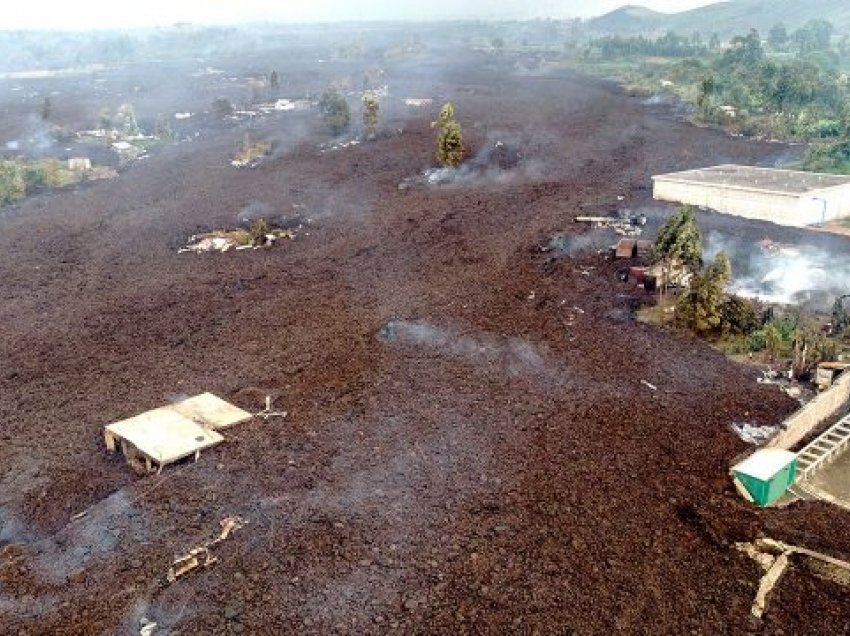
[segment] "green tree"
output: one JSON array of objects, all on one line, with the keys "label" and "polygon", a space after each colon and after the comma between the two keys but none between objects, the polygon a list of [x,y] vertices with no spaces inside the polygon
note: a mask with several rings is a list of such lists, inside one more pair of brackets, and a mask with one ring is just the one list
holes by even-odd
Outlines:
[{"label": "green tree", "polygon": [[104,107],[99,113],[98,118],[98,124],[101,129],[106,130],[110,129],[112,126],[112,119],[111,112],[109,108]]},{"label": "green tree", "polygon": [[798,328],[794,333],[792,366],[795,377],[801,378],[809,374],[820,362],[835,361],[837,354],[837,348],[835,343],[818,330],[807,324]]},{"label": "green tree", "polygon": [[135,136],[140,133],[133,106],[125,103],[120,106],[117,112],[116,117],[117,123],[121,132],[125,136]]},{"label": "green tree", "polygon": [[211,105],[212,112],[217,115],[223,117],[233,114],[235,109],[229,99],[223,97],[219,97],[214,99]]},{"label": "green tree", "polygon": [[850,296],[844,295],[843,296],[837,297],[833,304],[831,325],[833,333],[844,333],[850,326],[850,312],[845,306],[844,301]]},{"label": "green tree", "polygon": [[798,49],[801,54],[806,54],[817,51],[824,51],[829,50],[831,37],[834,29],[833,25],[829,21],[822,19],[811,20],[793,34],[794,41]]},{"label": "green tree", "polygon": [[715,51],[720,48],[721,40],[718,33],[714,32],[716,33],[712,33],[709,39],[709,50]]},{"label": "green tree", "polygon": [[850,34],[846,34],[842,35],[838,45],[838,51],[841,56],[846,57],[850,52]]},{"label": "green tree", "polygon": [[461,126],[455,119],[453,105],[448,101],[441,109],[438,119],[432,123],[432,127],[439,128],[436,157],[438,162],[445,167],[457,167],[462,162],[464,151]]},{"label": "green tree", "polygon": [[165,115],[160,114],[157,119],[155,126],[155,136],[162,141],[172,141],[174,138],[174,134],[170,124],[169,118]]},{"label": "green tree", "polygon": [[722,320],[721,324],[723,333],[727,334],[744,335],[748,335],[760,328],[762,323],[759,309],[757,305],[754,301],[733,295],[728,297],[723,304],[722,311]]},{"label": "green tree", "polygon": [[363,95],[362,102],[362,119],[367,138],[372,139],[376,136],[379,120],[379,103],[376,97],[371,93],[368,92]]},{"label": "green tree", "polygon": [[769,323],[763,330],[764,335],[765,349],[770,356],[775,358],[781,355],[786,347],[780,329],[773,323]]},{"label": "green tree", "polygon": [[768,41],[771,47],[775,49],[781,49],[785,47],[789,39],[789,35],[786,27],[783,22],[779,22],[770,29],[768,36]]},{"label": "green tree", "polygon": [[686,205],[679,208],[665,223],[660,230],[653,247],[653,255],[656,262],[664,261],[668,263],[678,261],[685,265],[697,270],[702,264],[702,240],[700,231],[695,219],[694,208]]},{"label": "green tree", "polygon": [[729,259],[725,252],[719,252],[709,267],[704,272],[693,277],[690,289],[679,297],[676,307],[676,322],[699,334],[717,333],[722,326],[725,297],[725,290],[731,278],[731,267]]},{"label": "green tree", "polygon": [[730,48],[725,51],[719,61],[720,66],[728,71],[734,68],[740,68],[749,69],[754,68],[764,60],[765,55],[761,44],[761,40],[757,30],[751,29],[747,36],[737,36],[731,40]]},{"label": "green tree", "polygon": [[710,116],[712,104],[712,97],[716,90],[716,78],[712,75],[707,75],[701,80],[697,100],[697,104],[702,112],[703,119],[707,119]]},{"label": "green tree", "polygon": [[319,103],[319,109],[325,123],[334,135],[339,135],[349,127],[351,118],[349,106],[344,98],[335,87],[330,87],[322,96]]},{"label": "green tree", "polygon": [[40,108],[40,113],[41,119],[46,121],[52,116],[53,112],[53,106],[52,101],[49,96],[45,96],[42,101]]}]

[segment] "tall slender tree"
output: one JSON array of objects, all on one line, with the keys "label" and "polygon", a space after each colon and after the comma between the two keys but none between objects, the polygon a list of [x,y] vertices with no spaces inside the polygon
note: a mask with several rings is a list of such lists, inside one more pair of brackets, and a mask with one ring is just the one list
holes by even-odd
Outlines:
[{"label": "tall slender tree", "polygon": [[438,162],[445,167],[457,167],[462,162],[464,151],[461,126],[455,118],[453,105],[448,101],[441,109],[438,119],[432,123],[432,127],[439,128],[436,157]]},{"label": "tall slender tree", "polygon": [[379,103],[377,98],[371,92],[367,92],[363,95],[362,102],[362,119],[367,139],[374,139],[376,135],[379,121]]}]

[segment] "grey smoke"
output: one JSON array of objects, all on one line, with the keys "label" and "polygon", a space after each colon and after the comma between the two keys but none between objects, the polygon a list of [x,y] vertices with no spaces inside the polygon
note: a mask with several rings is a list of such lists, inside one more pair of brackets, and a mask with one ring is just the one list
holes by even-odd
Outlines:
[{"label": "grey smoke", "polygon": [[259,218],[272,219],[278,216],[277,212],[269,203],[255,201],[244,207],[238,215],[238,220],[243,223],[249,223]]},{"label": "grey smoke", "polygon": [[87,511],[86,515],[80,519],[71,522],[54,535],[35,543],[37,554],[33,561],[34,569],[44,581],[56,585],[64,584],[72,573],[100,557],[112,552],[117,546],[124,532],[130,531],[138,539],[145,539],[147,534],[147,525],[145,516],[130,499],[125,491],[119,490],[101,501]]},{"label": "grey smoke", "polygon": [[400,320],[387,322],[378,336],[387,343],[399,343],[433,349],[454,357],[463,359],[475,364],[496,367],[512,376],[521,375],[544,375],[550,373],[550,369],[539,349],[524,339],[513,337],[505,337],[485,332],[474,335],[463,334],[452,329],[437,327],[423,321],[413,322]]},{"label": "grey smoke", "polygon": [[584,253],[597,251],[610,246],[616,237],[611,230],[601,229],[594,229],[582,234],[573,234],[561,233],[553,235],[540,249],[544,252],[556,258],[568,257],[572,258]]},{"label": "grey smoke", "polygon": [[526,145],[512,139],[511,135],[505,135],[492,131],[476,155],[458,167],[431,168],[414,177],[407,178],[399,185],[399,189],[404,190],[417,185],[422,185],[431,187],[464,186],[472,187],[490,184],[509,184],[521,179],[540,180],[542,173],[542,162],[528,159],[517,149]]}]

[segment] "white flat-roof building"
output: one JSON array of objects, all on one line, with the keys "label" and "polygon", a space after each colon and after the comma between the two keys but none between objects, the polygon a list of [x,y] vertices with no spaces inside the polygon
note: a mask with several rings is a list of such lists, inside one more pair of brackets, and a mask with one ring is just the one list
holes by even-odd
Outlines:
[{"label": "white flat-roof building", "polygon": [[705,207],[724,213],[796,227],[820,225],[832,220],[850,217],[850,176],[826,174],[728,164],[707,168],[653,176],[653,195],[655,199]]}]

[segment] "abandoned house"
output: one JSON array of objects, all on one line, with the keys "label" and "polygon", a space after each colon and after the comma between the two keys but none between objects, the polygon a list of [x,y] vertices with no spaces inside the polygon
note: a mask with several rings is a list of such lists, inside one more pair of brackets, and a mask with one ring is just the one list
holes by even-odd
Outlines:
[{"label": "abandoned house", "polygon": [[736,165],[722,165],[713,167],[654,176],[653,197],[658,200],[694,205],[715,210],[722,213],[771,222],[781,225],[800,227],[820,225],[833,220],[850,217],[850,176],[845,176]]},{"label": "abandoned house", "polygon": [[163,466],[193,456],[197,459],[201,451],[221,443],[225,438],[217,431],[253,418],[250,414],[208,392],[167,406],[158,408],[106,426],[104,430],[105,443],[108,451],[113,452],[120,447],[128,462],[137,472],[143,473],[161,470]]},{"label": "abandoned house", "polygon": [[72,157],[68,159],[68,169],[74,172],[89,172],[92,168],[92,163],[89,157]]}]

